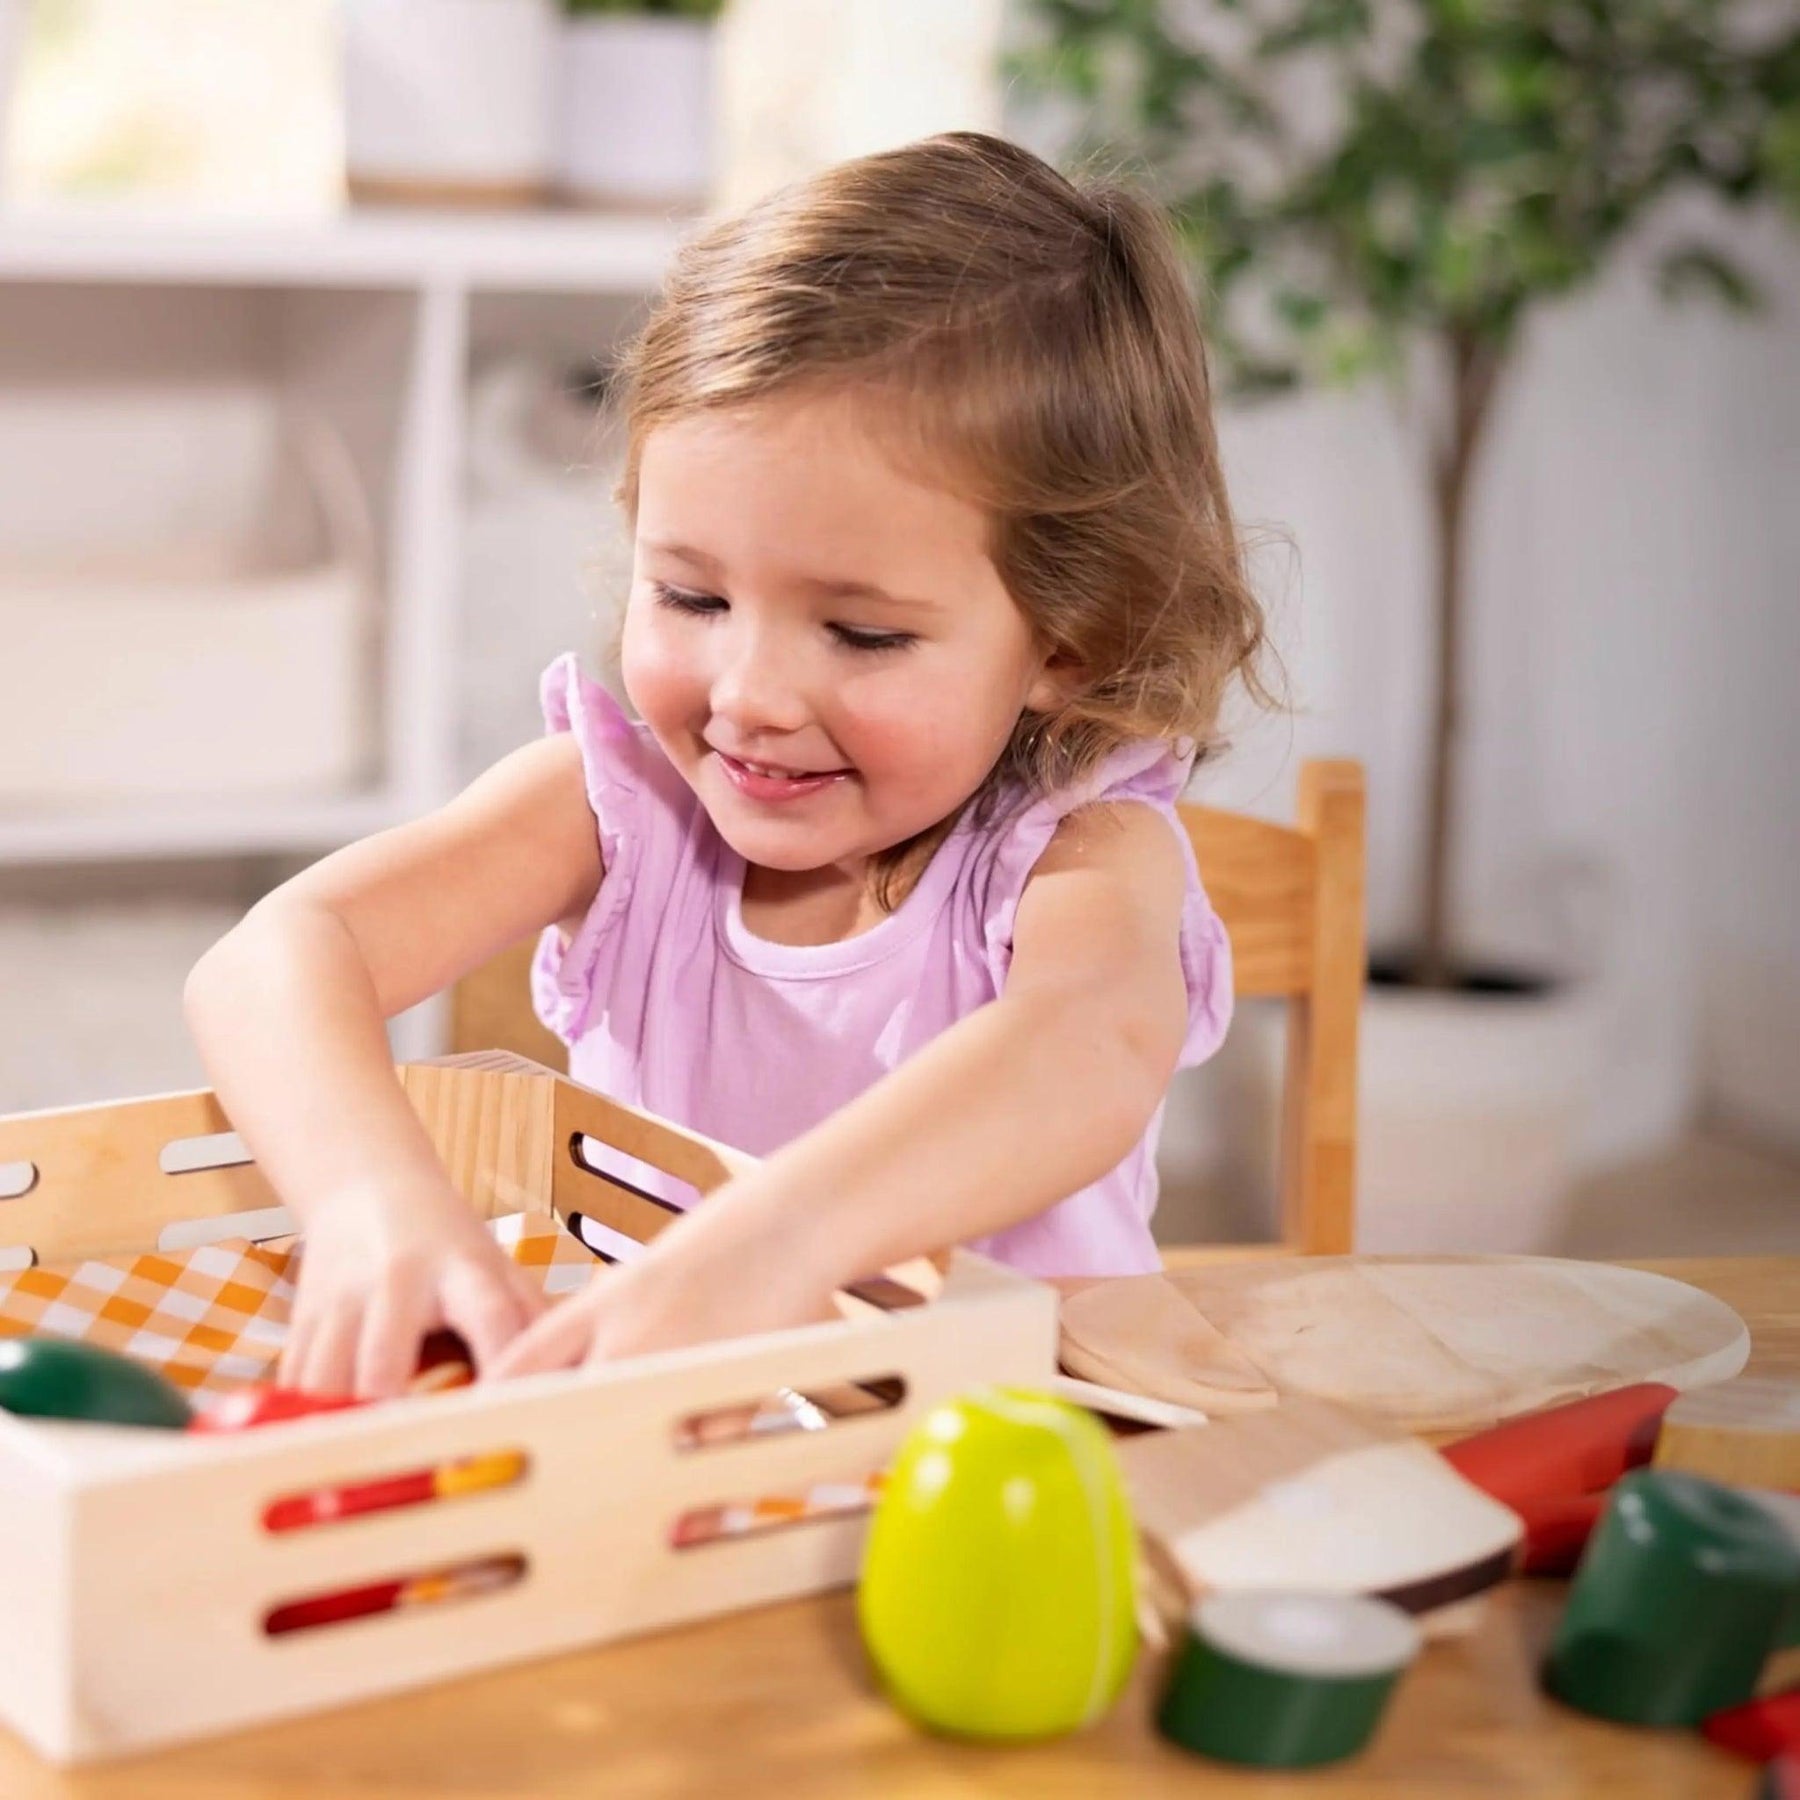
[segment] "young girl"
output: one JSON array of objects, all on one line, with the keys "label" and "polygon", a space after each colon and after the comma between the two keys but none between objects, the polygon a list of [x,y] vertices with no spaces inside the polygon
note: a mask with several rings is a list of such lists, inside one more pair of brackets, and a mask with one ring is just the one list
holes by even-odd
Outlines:
[{"label": "young girl", "polygon": [[[1148,203],[1111,188],[1080,188],[1010,143],[957,133],[839,166],[707,231],[687,247],[628,362],[630,458],[620,494],[636,532],[621,665],[638,724],[565,658],[543,680],[551,736],[505,759],[439,813],[334,854],[264,900],[195,968],[188,1017],[226,1109],[308,1236],[284,1378],[316,1390],[397,1391],[427,1329],[457,1328],[488,1374],[558,1366],[817,1318],[833,1289],[910,1255],[965,1242],[1035,1274],[1151,1271],[1155,1144],[1170,1074],[1214,1051],[1231,1011],[1230,955],[1173,806],[1233,676],[1254,680],[1262,638],[1220,472],[1195,309],[1167,229]],[[581,1081],[767,1159],[683,1216],[643,1255],[547,1313],[451,1186],[393,1075],[382,1022],[539,928],[534,998]]]}]

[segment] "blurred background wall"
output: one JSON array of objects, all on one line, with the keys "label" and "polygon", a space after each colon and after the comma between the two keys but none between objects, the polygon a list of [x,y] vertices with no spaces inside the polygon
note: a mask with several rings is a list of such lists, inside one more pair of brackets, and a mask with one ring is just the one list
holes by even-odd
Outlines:
[{"label": "blurred background wall", "polygon": [[[0,658],[20,648],[6,599],[31,538],[33,449],[127,404],[159,452],[104,427],[98,454],[197,464],[237,437],[282,469],[281,427],[229,421],[233,398],[274,388],[324,414],[371,511],[373,749],[351,798],[316,803],[294,831],[178,822],[161,841],[107,825],[103,802],[0,795],[0,1005],[14,1049],[0,1065],[0,1109],[86,1100],[199,1079],[177,1017],[181,973],[208,936],[281,875],[361,825],[425,804],[536,726],[531,675],[562,644],[600,645],[624,564],[604,492],[616,444],[605,402],[605,364],[686,222],[830,161],[952,126],[1000,130],[1064,156],[1094,121],[1016,80],[1006,58],[1037,27],[1001,0],[736,0],[674,23],[706,37],[697,87],[669,87],[649,121],[577,84],[619,68],[642,7],[558,8],[521,0],[0,0],[0,66],[19,48],[6,131],[0,245],[0,453],[15,502],[0,511]],[[1746,1230],[1800,1237],[1800,946],[1790,898],[1799,869],[1800,235],[1781,212],[1676,200],[1630,237],[1592,287],[1535,314],[1498,399],[1469,529],[1467,731],[1455,884],[1466,951],[1579,972],[1591,1001],[1564,1178],[1577,1183],[1680,1170],[1675,1202],[1705,1248],[1709,1182],[1728,1177],[1769,1200]],[[1416,418],[1369,383],[1223,408],[1224,449],[1240,514],[1269,533],[1257,564],[1293,683],[1291,714],[1241,721],[1232,755],[1203,773],[1202,797],[1287,818],[1302,755],[1357,755],[1370,774],[1370,934],[1379,947],[1414,930],[1428,716],[1432,521]],[[1242,1169],[1265,1142],[1269,1021],[1248,1020],[1223,1067],[1183,1083],[1165,1154],[1180,1234],[1256,1212],[1267,1196]],[[1725,244],[1766,296],[1756,317],[1664,302],[1649,279],[1661,250],[1698,226]],[[474,123],[434,146],[426,98],[470,104],[449,52],[510,8],[539,34],[512,63],[490,48]],[[36,468],[71,522],[52,546],[67,568],[85,490]],[[394,82],[379,131],[353,115],[372,71]],[[445,1029],[442,1008],[409,1023],[401,1048],[429,1048]],[[685,169],[625,154],[693,140]],[[82,692],[36,697],[78,720]],[[1696,1140],[1742,1157],[1694,1161]]]}]

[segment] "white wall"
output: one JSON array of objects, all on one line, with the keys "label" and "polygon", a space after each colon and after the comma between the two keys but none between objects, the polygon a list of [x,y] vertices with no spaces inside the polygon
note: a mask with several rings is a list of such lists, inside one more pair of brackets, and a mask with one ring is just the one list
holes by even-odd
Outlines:
[{"label": "white wall", "polygon": [[[1472,530],[1472,657],[1461,892],[1472,941],[1481,947],[1556,950],[1585,932],[1558,921],[1562,888],[1604,923],[1602,972],[1612,1004],[1611,1053],[1587,1149],[1596,1161],[1651,1145],[1704,1108],[1764,1136],[1800,1145],[1800,713],[1800,234],[1762,217],[1725,220],[1723,234],[1760,277],[1772,307],[1758,322],[1659,301],[1645,276],[1649,244],[1628,248],[1600,289],[1537,320],[1500,402]],[[1422,687],[1426,676],[1429,521],[1404,430],[1381,395],[1310,397],[1227,417],[1225,447],[1240,511],[1285,526],[1298,545],[1299,571],[1280,604],[1302,715],[1256,727],[1204,791],[1280,816],[1291,806],[1293,766],[1302,753],[1351,753],[1368,762],[1371,791],[1371,925],[1377,939],[1405,929],[1422,794]],[[1693,218],[1664,220],[1662,238]]]}]

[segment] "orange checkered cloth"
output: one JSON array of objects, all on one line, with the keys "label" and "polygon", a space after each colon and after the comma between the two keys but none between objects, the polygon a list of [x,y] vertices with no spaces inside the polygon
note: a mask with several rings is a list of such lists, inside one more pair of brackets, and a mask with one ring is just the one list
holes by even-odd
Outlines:
[{"label": "orange checkered cloth", "polygon": [[[0,1274],[0,1335],[41,1334],[92,1342],[155,1368],[201,1405],[249,1384],[274,1381],[291,1314],[301,1242],[289,1238],[258,1244],[245,1239],[224,1239],[184,1251],[145,1253]],[[862,1481],[817,1484],[797,1494],[747,1498],[740,1504],[698,1509],[679,1520],[672,1537],[682,1547],[784,1524],[865,1511],[880,1493],[878,1476]],[[583,1286],[604,1262],[551,1215],[519,1213],[492,1220],[493,1235],[515,1262],[540,1274],[547,1294],[565,1294]],[[819,1428],[827,1423],[813,1403],[786,1391],[762,1407],[746,1425],[753,1432]]]},{"label": "orange checkered cloth", "polygon": [[[41,1334],[86,1341],[147,1363],[201,1404],[250,1383],[273,1381],[291,1315],[300,1245],[295,1238],[259,1244],[243,1239],[225,1239],[184,1251],[145,1253],[0,1274],[0,1335]],[[519,1213],[492,1221],[495,1238],[517,1263],[542,1274],[547,1292],[562,1293],[582,1285],[601,1264],[592,1251],[548,1215]]]}]

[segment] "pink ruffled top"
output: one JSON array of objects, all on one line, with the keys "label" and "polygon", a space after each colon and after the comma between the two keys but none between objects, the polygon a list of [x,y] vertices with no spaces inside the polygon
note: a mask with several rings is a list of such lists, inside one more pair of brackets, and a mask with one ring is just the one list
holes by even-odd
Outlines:
[{"label": "pink ruffled top", "polygon": [[[1137,801],[1170,819],[1189,871],[1179,944],[1190,1004],[1182,1066],[1202,1061],[1220,1044],[1230,1017],[1232,988],[1228,940],[1202,889],[1187,837],[1174,811],[1187,766],[1160,743],[1134,743],[1119,750],[1079,789],[1008,812],[992,827],[958,824],[899,907],[863,934],[820,946],[768,942],[747,930],[739,910],[745,868],[649,732],[565,656],[544,674],[542,696],[548,729],[576,734],[606,871],[595,901],[572,936],[546,931],[532,971],[538,1016],[570,1047],[570,1073],[585,1084],[756,1155],[767,1155],[851,1100],[945,1029],[1000,994],[1007,978],[1018,898],[1063,816],[1085,803]],[[1141,1140],[1111,1172],[1036,1216],[971,1246],[1034,1275],[1149,1273],[1160,1266],[1148,1226],[1157,1198],[1155,1155],[1161,1108]],[[1029,1134],[1035,1125],[1028,1111],[993,1128]],[[668,1194],[639,1167],[615,1171]]]}]

